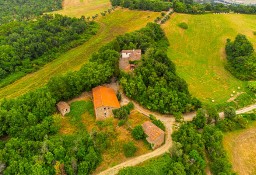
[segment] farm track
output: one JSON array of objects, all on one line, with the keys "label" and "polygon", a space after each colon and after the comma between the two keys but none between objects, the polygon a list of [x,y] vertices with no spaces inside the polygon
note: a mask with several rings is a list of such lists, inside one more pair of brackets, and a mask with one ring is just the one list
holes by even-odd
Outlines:
[{"label": "farm track", "polygon": [[[131,101],[132,102],[134,103],[134,106],[136,110],[145,115],[148,116],[151,114],[155,116],[155,117],[163,122],[166,128],[166,135],[165,144],[160,147],[152,152],[133,158],[127,161],[101,172],[97,175],[113,175],[118,174],[118,172],[122,169],[126,167],[133,166],[137,165],[143,162],[153,158],[161,155],[167,152],[169,152],[169,150],[172,146],[172,140],[171,135],[173,131],[172,127],[175,122],[174,116],[170,115],[165,115],[150,111],[150,110],[146,109],[137,103],[137,102],[133,101],[124,95],[122,93],[122,102],[125,104]],[[240,114],[251,111],[251,110],[256,109],[256,104],[240,109],[235,112],[238,114]],[[188,113],[184,115],[184,120],[186,121],[190,121],[195,117],[196,113],[192,112],[193,113]],[[224,114],[222,111],[220,114],[219,112],[220,118],[224,118]]]}]

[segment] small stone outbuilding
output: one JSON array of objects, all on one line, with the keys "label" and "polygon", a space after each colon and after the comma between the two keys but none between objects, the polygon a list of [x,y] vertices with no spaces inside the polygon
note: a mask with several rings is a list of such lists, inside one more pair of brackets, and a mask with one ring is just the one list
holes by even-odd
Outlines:
[{"label": "small stone outbuilding", "polygon": [[62,101],[58,103],[57,102],[57,107],[60,112],[62,115],[63,116],[64,116],[68,113],[70,112],[70,107],[68,103]]},{"label": "small stone outbuilding", "polygon": [[121,55],[121,57],[119,61],[119,66],[120,70],[126,71],[129,72],[127,71],[131,71],[137,66],[134,64],[130,62],[139,61],[141,58],[141,50],[139,49],[137,50],[122,50]]},{"label": "small stone outbuilding", "polygon": [[113,114],[112,110],[120,108],[120,105],[115,92],[112,88],[110,88],[102,86],[98,86],[98,87],[93,88],[92,92],[93,94],[93,99],[95,115],[96,115],[96,120],[105,120],[105,119],[110,117],[114,115]]},{"label": "small stone outbuilding", "polygon": [[161,146],[164,142],[165,138],[165,134],[163,130],[162,130],[150,121],[147,121],[142,124],[142,126],[143,130],[147,137],[146,136],[146,140],[150,143],[152,148],[155,149]]}]

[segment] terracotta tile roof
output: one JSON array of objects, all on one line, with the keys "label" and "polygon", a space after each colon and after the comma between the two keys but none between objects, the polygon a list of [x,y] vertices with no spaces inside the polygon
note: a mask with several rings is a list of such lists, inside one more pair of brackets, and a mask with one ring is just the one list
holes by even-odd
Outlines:
[{"label": "terracotta tile roof", "polygon": [[117,98],[114,90],[113,89],[101,86],[99,86],[94,88],[93,89],[93,98],[94,108],[96,108],[104,106],[118,108],[120,108],[120,105]]},{"label": "terracotta tile roof", "polygon": [[151,141],[155,141],[160,135],[164,135],[164,131],[159,128],[154,124],[151,121],[147,121],[142,124],[142,125],[144,132],[148,137]]}]

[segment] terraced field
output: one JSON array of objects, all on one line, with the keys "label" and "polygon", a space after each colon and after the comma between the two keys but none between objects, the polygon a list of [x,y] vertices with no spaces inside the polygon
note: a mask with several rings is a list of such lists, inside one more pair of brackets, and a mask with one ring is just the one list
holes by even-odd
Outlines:
[{"label": "terraced field", "polygon": [[[222,103],[230,99],[230,96],[233,91],[243,92],[246,83],[238,80],[231,75],[224,67],[225,63],[225,44],[227,38],[233,38],[239,33],[245,34],[254,45],[256,48],[256,36],[252,34],[256,29],[256,19],[254,15],[228,14],[217,14],[197,15],[175,14],[170,17],[171,18],[163,27],[170,42],[170,45],[168,53],[169,57],[173,60],[176,65],[178,74],[188,82],[190,92],[204,102],[210,102],[213,100],[217,103]],[[177,25],[182,22],[185,22],[189,25],[187,30],[182,29]]]}]

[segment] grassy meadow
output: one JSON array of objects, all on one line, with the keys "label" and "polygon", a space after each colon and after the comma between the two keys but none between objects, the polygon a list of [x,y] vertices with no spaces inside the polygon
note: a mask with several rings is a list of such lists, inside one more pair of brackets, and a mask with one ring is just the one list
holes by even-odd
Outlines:
[{"label": "grassy meadow", "polygon": [[227,152],[233,167],[234,171],[241,175],[255,175],[256,173],[256,166],[255,168],[256,160],[256,144],[255,146],[256,140],[256,122],[254,122],[246,129],[236,131],[227,133],[224,136],[223,144],[225,149]]},{"label": "grassy meadow", "polygon": [[148,22],[152,22],[161,13],[137,11],[132,11],[125,9],[117,9],[111,13],[104,17],[100,17],[97,22],[100,24],[100,28],[97,34],[88,41],[82,45],[62,54],[56,59],[46,65],[36,72],[29,74],[9,85],[5,87],[0,89],[0,98],[14,98],[23,94],[27,92],[42,86],[46,84],[52,76],[63,74],[69,71],[79,70],[81,66],[87,62],[92,54],[97,51],[100,47],[114,39],[116,36],[120,35],[137,30],[145,26]]},{"label": "grassy meadow", "polygon": [[72,17],[80,17],[83,15],[86,17],[92,16],[96,14],[100,14],[100,12],[102,12],[110,8],[111,8],[111,4],[109,0],[63,0],[62,7],[63,5],[63,9],[58,11],[53,12],[53,14],[57,14],[66,15]]},{"label": "grassy meadow", "polygon": [[[231,37],[232,41],[238,33],[245,34],[254,45],[256,49],[256,36],[252,34],[256,29],[256,20],[255,15],[227,14],[215,14],[197,15],[177,14],[173,14],[168,22],[162,26],[169,40],[170,44],[168,55],[175,64],[176,64],[177,72],[180,76],[186,80],[189,86],[189,89],[193,96],[198,97],[203,103],[210,103],[213,99],[217,105],[231,99],[231,92],[236,91],[235,96],[237,92],[241,93],[245,91],[246,82],[243,82],[233,77],[224,67],[226,62],[225,57],[225,47],[226,39]],[[188,29],[184,30],[178,26],[182,22],[188,23]]]}]

